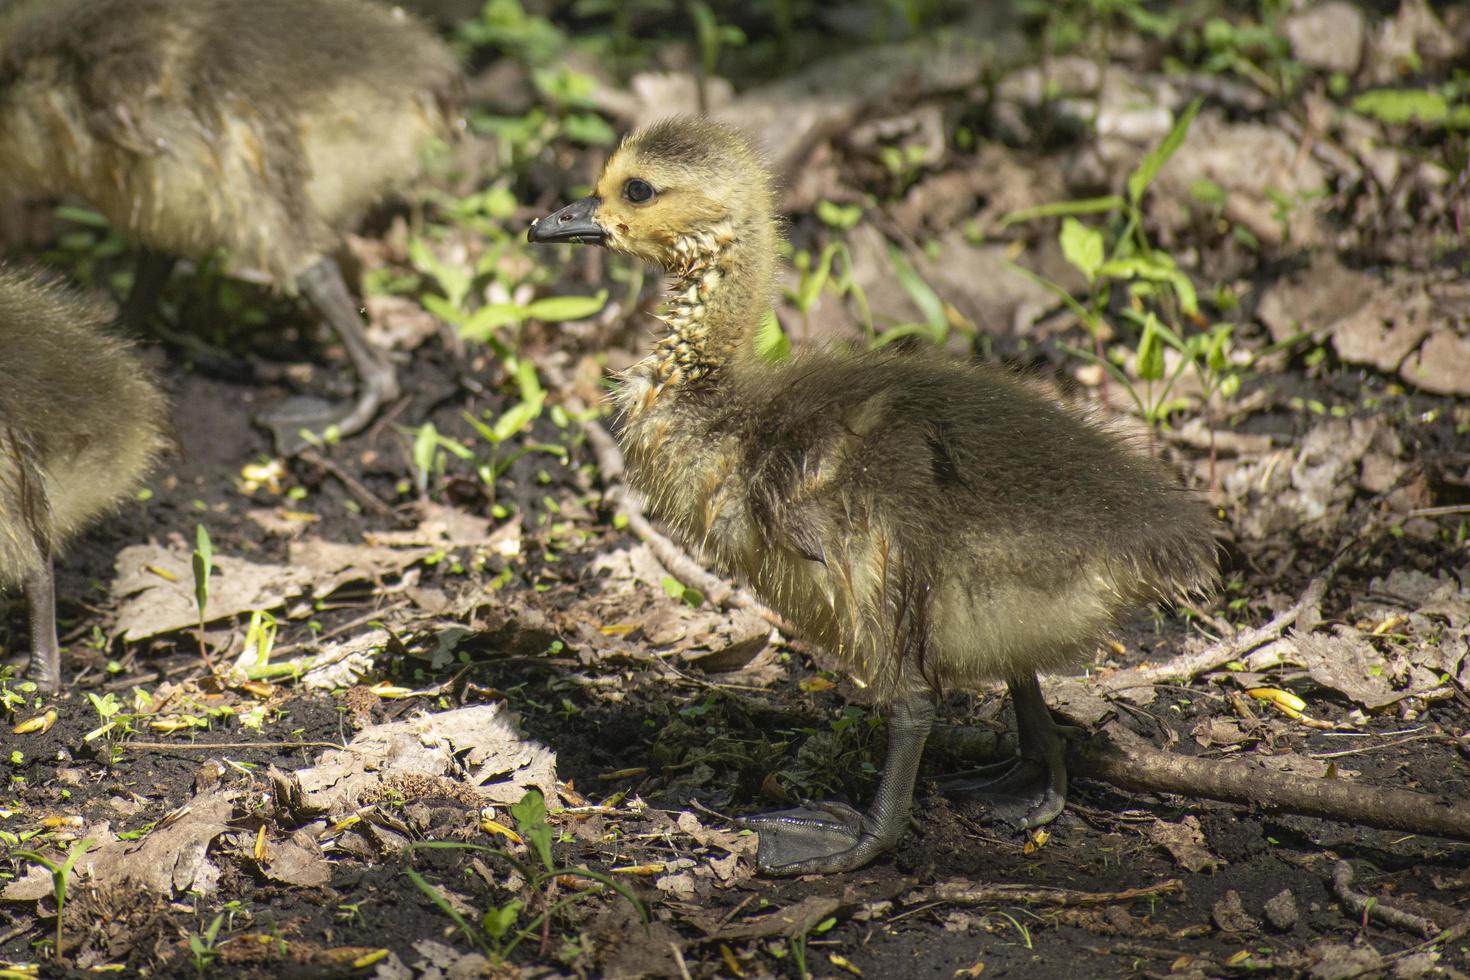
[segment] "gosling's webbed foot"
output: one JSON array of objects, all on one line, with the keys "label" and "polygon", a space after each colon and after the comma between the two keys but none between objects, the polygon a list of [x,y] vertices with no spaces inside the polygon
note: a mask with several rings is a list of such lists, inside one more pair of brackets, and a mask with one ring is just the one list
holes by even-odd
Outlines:
[{"label": "gosling's webbed foot", "polygon": [[941,786],[949,792],[986,800],[998,816],[1026,830],[1054,820],[1065,807],[1067,788],[1064,737],[1045,705],[1035,675],[1027,679],[1008,683],[1017,720],[1019,751],[1017,758],[975,769],[941,781]]},{"label": "gosling's webbed foot", "polygon": [[957,774],[940,781],[941,790],[948,795],[984,801],[997,817],[1023,830],[1043,825],[1055,819],[1064,810],[1066,799],[1066,777],[1064,763],[1059,770],[1046,761],[1018,757]]},{"label": "gosling's webbed foot", "polygon": [[765,874],[794,875],[855,871],[895,845],[907,828],[914,785],[923,748],[936,711],[928,696],[918,695],[893,702],[888,713],[888,756],[873,803],[865,814],[843,803],[820,802],[789,810],[743,818],[741,824],[760,833],[756,867]]},{"label": "gosling's webbed foot", "polygon": [[352,403],[331,402],[315,396],[297,395],[270,406],[255,416],[255,422],[270,433],[277,454],[286,457],[294,456],[312,444],[313,438],[320,439],[334,433],[347,435],[340,426],[355,414],[355,407]]},{"label": "gosling's webbed foot", "polygon": [[758,832],[757,868],[764,874],[785,876],[853,871],[865,865],[892,845],[867,828],[867,817],[854,808],[842,803],[822,802],[786,810],[741,818],[741,826]]},{"label": "gosling's webbed foot", "polygon": [[285,414],[283,424],[268,419],[263,422],[275,435],[278,452],[289,455],[299,452],[310,441],[299,436],[300,429],[320,435],[332,426],[340,436],[352,436],[366,428],[383,406],[397,398],[401,391],[394,366],[388,356],[368,339],[356,304],[346,286],[337,263],[329,257],[322,257],[298,277],[297,284],[301,291],[334,329],[342,341],[359,379],[358,398],[350,407],[326,406],[326,410],[307,410],[300,401],[297,408],[281,407]]}]

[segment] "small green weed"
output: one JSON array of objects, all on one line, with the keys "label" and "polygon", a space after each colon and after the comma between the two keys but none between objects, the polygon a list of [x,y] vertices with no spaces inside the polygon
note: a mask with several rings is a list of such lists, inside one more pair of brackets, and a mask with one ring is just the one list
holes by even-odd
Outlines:
[{"label": "small green weed", "polygon": [[538,933],[548,919],[588,896],[589,892],[578,892],[555,901],[555,880],[563,875],[590,879],[614,891],[632,904],[645,924],[649,921],[646,909],[626,887],[608,875],[584,868],[558,867],[550,847],[556,834],[548,822],[544,799],[539,791],[532,789],[510,808],[519,836],[528,844],[540,865],[540,869],[499,849],[477,844],[453,842],[423,842],[411,844],[410,849],[468,850],[509,863],[525,881],[533,905],[540,909],[519,926],[529,903],[514,897],[502,905],[488,907],[477,922],[472,922],[457,910],[434,885],[413,869],[407,869],[406,874],[440,911],[494,964],[505,962],[523,940]]},{"label": "small green weed", "polygon": [[62,958],[64,931],[64,912],[68,891],[68,879],[77,862],[94,844],[93,839],[87,838],[72,843],[67,850],[65,858],[59,862],[36,850],[19,850],[14,852],[14,857],[41,865],[49,871],[52,877],[53,896],[56,902],[56,926],[54,940],[53,958],[60,962]]}]

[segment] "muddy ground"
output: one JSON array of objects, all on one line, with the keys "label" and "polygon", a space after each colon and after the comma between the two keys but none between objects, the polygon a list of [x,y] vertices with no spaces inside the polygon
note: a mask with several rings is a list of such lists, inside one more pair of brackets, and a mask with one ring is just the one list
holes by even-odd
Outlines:
[{"label": "muddy ground", "polygon": [[[471,32],[459,34],[471,73],[470,133],[406,199],[371,217],[343,258],[364,279],[374,332],[398,351],[407,394],[366,434],[280,461],[252,415],[291,393],[341,394],[352,382],[342,354],[293,303],[192,265],[170,283],[148,352],[173,400],[177,444],[138,496],[75,542],[58,568],[67,691],[45,699],[12,676],[3,687],[7,784],[0,802],[0,976],[803,976],[1456,976],[1470,972],[1470,842],[1074,778],[1067,811],[1042,833],[1022,833],[938,789],[936,778],[996,749],[1010,721],[1000,690],[950,694],[921,776],[915,827],[895,852],[848,876],[771,881],[753,873],[753,843],[729,818],[810,798],[868,799],[883,759],[883,722],[838,664],[639,533],[590,420],[606,373],[628,365],[648,339],[657,278],[591,252],[528,249],[524,226],[586,184],[607,152],[583,114],[613,131],[693,104],[692,47],[635,18],[629,48],[575,60],[591,86],[573,112],[532,83],[537,69]],[[1060,10],[1046,19],[942,9],[905,41],[887,21],[851,29],[800,17],[784,62],[753,18],[704,94],[712,109],[762,134],[785,169],[795,264],[777,314],[792,339],[863,338],[906,323],[956,351],[1025,370],[1073,403],[1117,417],[1218,507],[1224,586],[1184,607],[1140,613],[1074,677],[1048,680],[1049,700],[1092,738],[1268,767],[1263,771],[1470,799],[1470,321],[1464,304],[1465,124],[1418,105],[1390,119],[1363,92],[1463,94],[1467,19],[1407,1],[1401,7],[1328,4],[1224,16],[1202,3],[1158,34],[1143,19]],[[1181,313],[1180,293],[1100,292],[1067,257],[1062,221],[1026,209],[1119,192],[1196,96],[1204,101],[1185,141],[1142,198],[1142,228],[1199,292],[1199,313]],[[104,290],[125,285],[127,258],[112,236],[43,201],[26,210],[12,248]],[[1232,325],[1215,375],[1186,370],[1151,430],[1127,389],[1153,397],[1134,308],[1161,314],[1187,338]],[[598,312],[522,317],[485,335],[462,327],[477,308],[605,290]],[[1209,650],[1226,654],[1157,686],[1118,688],[1127,670]],[[0,617],[0,648],[17,668],[25,660],[24,602],[12,594]],[[201,630],[190,561],[203,525],[216,558]],[[1127,218],[1120,205],[1082,215],[1112,246]],[[614,28],[553,9],[545,24],[586,37]],[[76,856],[59,935],[52,863]],[[530,403],[526,424],[496,443],[481,428]],[[831,282],[805,291],[830,242]],[[1080,299],[1070,307],[1016,265]]]}]

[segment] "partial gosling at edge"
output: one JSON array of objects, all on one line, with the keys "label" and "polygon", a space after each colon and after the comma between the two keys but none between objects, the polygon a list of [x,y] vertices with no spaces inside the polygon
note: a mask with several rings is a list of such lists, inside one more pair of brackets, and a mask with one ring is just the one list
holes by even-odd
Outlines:
[{"label": "partial gosling at edge", "polygon": [[1004,679],[1015,702],[1021,753],[997,775],[974,783],[1023,827],[1045,823],[1061,812],[1066,795],[1065,746],[1042,698],[1036,672],[1083,663],[1121,614],[1135,605],[1209,586],[1216,576],[1216,551],[1207,510],[1158,463],[1137,453],[1107,429],[1071,412],[1009,374],[928,351],[802,350],[782,364],[767,364],[755,352],[756,329],[772,301],[779,235],[772,175],[753,145],[735,129],[707,121],[677,118],[631,134],[609,160],[592,195],[538,221],[528,234],[532,242],[593,242],[661,266],[671,274],[661,336],[651,355],[621,375],[617,396],[629,480],[676,539],[723,572],[743,581],[802,633],[838,654],[888,708],[889,751],[875,800],[865,813],[839,803],[819,803],[744,820],[761,833],[757,865],[769,874],[851,871],[896,844],[907,825],[920,756],[935,715],[934,693]]},{"label": "partial gosling at edge", "polygon": [[157,455],[167,446],[165,399],[130,348],[102,329],[108,314],[98,306],[29,273],[0,267],[0,588],[22,586],[28,602],[31,660],[27,675],[48,693],[60,687],[60,653],[55,624],[53,559],[76,534],[132,491],[147,473]]},{"label": "partial gosling at edge", "polygon": [[301,291],[341,338],[360,382],[357,400],[348,408],[281,408],[265,418],[283,448],[298,448],[297,429],[335,427],[344,436],[360,430],[400,391],[393,363],[366,338],[356,304],[332,255],[367,208],[420,173],[427,145],[458,126],[462,79],[454,55],[418,21],[385,5],[361,0],[18,0],[0,15],[0,181],[20,196],[80,196],[146,251],[125,310],[134,318],[147,313],[175,258],[224,251],[237,274],[266,279],[287,292]]}]

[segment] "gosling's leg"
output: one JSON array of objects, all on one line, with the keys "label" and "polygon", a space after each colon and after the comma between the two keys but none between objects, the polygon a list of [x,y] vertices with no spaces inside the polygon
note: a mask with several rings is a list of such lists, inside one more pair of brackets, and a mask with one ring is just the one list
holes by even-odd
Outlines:
[{"label": "gosling's leg", "polygon": [[885,766],[874,801],[866,814],[840,803],[816,803],[794,809],[744,818],[741,824],[759,832],[757,866],[763,873],[777,875],[843,872],[860,868],[879,854],[893,847],[907,827],[919,762],[935,716],[934,703],[926,696],[917,696],[893,703],[888,714],[889,741]]},{"label": "gosling's leg", "polygon": [[27,679],[34,681],[43,692],[54,693],[60,688],[60,652],[56,629],[54,577],[52,563],[48,556],[39,569],[25,580],[24,587],[28,609],[31,656],[26,675]]},{"label": "gosling's leg", "polygon": [[139,331],[156,312],[160,294],[171,275],[177,260],[175,256],[142,247],[137,255],[132,286],[120,312],[120,320],[130,330]]},{"label": "gosling's leg", "polygon": [[1024,829],[1043,825],[1058,816],[1065,806],[1067,785],[1065,761],[1065,742],[1043,699],[1037,678],[1033,673],[1028,679],[1007,682],[1016,714],[1019,746],[1017,758],[995,767],[985,767],[941,781],[942,788],[950,792],[985,799],[998,815]]},{"label": "gosling's leg", "polygon": [[260,421],[272,431],[278,451],[286,455],[294,454],[308,443],[299,434],[302,429],[319,434],[332,426],[343,436],[355,434],[367,426],[383,405],[397,397],[400,391],[394,367],[386,356],[367,339],[356,304],[348,290],[336,261],[324,256],[298,277],[298,288],[316,310],[334,329],[343,342],[359,378],[358,400],[349,406],[334,406],[314,398],[294,398],[264,414]]}]

